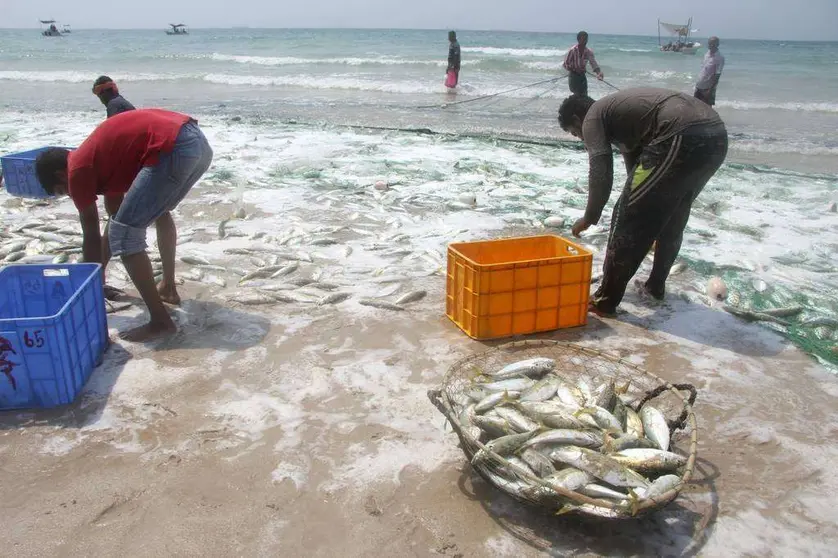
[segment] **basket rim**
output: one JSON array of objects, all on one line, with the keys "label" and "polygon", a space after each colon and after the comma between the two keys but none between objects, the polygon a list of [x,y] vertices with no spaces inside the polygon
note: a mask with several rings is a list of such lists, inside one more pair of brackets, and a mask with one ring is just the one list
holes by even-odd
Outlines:
[{"label": "basket rim", "polygon": [[[682,401],[687,414],[686,419],[690,427],[690,440],[687,461],[679,483],[665,493],[653,498],[642,498],[633,503],[629,514],[625,509],[607,500],[592,498],[551,485],[523,470],[515,473],[534,483],[551,489],[559,495],[580,504],[586,504],[605,509],[625,517],[633,517],[645,512],[663,507],[677,497],[692,477],[697,457],[698,435],[697,423],[693,407],[682,393],[669,382],[650,372],[622,358],[597,349],[593,349],[569,342],[554,340],[541,339],[537,340],[520,340],[502,344],[463,358],[452,364],[444,377],[441,389],[428,391],[428,397],[452,425],[458,435],[487,454],[492,461],[506,463],[506,459],[489,449],[483,444],[466,433],[461,424],[448,395],[448,388],[452,376],[459,370],[473,361],[483,358],[492,353],[503,353],[513,349],[547,347],[561,347],[589,356],[595,356],[623,366],[666,387],[666,391],[673,393]],[[439,404],[433,399],[438,398]]]}]

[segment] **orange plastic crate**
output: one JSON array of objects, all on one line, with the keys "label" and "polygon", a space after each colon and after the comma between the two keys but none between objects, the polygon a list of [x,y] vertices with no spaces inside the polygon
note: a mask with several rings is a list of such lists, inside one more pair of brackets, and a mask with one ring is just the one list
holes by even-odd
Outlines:
[{"label": "orange plastic crate", "polygon": [[469,336],[478,340],[498,338],[586,325],[592,266],[592,254],[580,246],[556,235],[540,236],[451,244],[448,249],[446,315]]}]

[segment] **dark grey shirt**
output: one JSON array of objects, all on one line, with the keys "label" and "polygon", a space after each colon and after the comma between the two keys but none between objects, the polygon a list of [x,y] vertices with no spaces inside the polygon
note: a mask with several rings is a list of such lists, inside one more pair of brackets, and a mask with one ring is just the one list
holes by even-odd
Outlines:
[{"label": "dark grey shirt", "polygon": [[136,110],[133,105],[120,95],[118,95],[109,100],[106,106],[107,114],[108,118],[127,111]]},{"label": "dark grey shirt", "polygon": [[611,145],[617,146],[629,166],[644,147],[665,141],[676,135],[709,135],[726,133],[724,123],[716,112],[708,105],[691,96],[671,90],[655,88],[635,88],[622,90],[599,100],[591,106],[584,120],[582,130],[585,145],[589,155],[589,192],[585,218],[589,224],[596,224],[610,195],[613,183],[613,160]]}]

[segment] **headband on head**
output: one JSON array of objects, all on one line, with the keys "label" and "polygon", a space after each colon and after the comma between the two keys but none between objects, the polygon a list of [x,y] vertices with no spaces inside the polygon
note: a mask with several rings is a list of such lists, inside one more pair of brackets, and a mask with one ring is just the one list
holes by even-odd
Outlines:
[{"label": "headband on head", "polygon": [[118,89],[116,84],[112,81],[108,81],[93,87],[93,94],[97,95],[101,94],[104,90],[112,89],[115,94],[118,94]]}]

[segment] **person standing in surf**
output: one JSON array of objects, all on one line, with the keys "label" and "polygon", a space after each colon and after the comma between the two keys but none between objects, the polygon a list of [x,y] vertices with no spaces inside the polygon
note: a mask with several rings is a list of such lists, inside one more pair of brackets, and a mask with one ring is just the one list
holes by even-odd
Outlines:
[{"label": "person standing in surf", "polygon": [[708,43],[708,51],[705,55],[696,85],[694,96],[711,106],[715,105],[716,90],[725,64],[725,59],[718,49],[720,42],[718,37],[714,36],[709,38]]},{"label": "person standing in surf", "polygon": [[568,71],[568,82],[571,93],[582,96],[587,96],[588,92],[588,86],[586,74],[587,65],[590,64],[593,71],[599,80],[603,80],[604,76],[595,58],[592,50],[587,47],[588,39],[588,33],[585,31],[580,31],[577,35],[577,44],[570,48],[567,53],[563,64],[563,68]]},{"label": "person standing in surf", "polygon": [[728,147],[728,135],[723,121],[711,107],[689,95],[665,89],[651,88],[623,89],[597,101],[587,97],[574,95],[564,100],[559,110],[558,120],[562,129],[583,140],[589,155],[589,192],[585,213],[571,228],[576,237],[598,222],[611,193],[613,182],[612,144],[618,146],[623,155],[628,177],[622,193],[613,210],[601,284],[592,298],[590,310],[601,316],[614,316],[629,282],[655,243],[654,262],[650,276],[640,289],[657,299],[664,299],[666,280],[678,254],[693,202],[724,161]]},{"label": "person standing in surf", "polygon": [[117,86],[110,77],[102,75],[94,82],[92,91],[106,107],[106,112],[108,118],[127,111],[135,110],[135,107],[123,97],[119,93]]},{"label": "person standing in surf", "polygon": [[[78,210],[83,234],[83,256],[85,262],[105,263],[96,201],[98,195],[104,196],[106,208],[110,197],[125,197],[110,223],[107,240],[112,254],[120,257],[131,279],[149,310],[150,318],[146,325],[122,333],[121,337],[129,341],[140,342],[174,333],[177,328],[163,303],[180,304],[175,281],[175,264],[177,231],[171,214],[210,166],[213,154],[211,147],[194,119],[187,115],[159,109],[145,109],[124,112],[102,122],[77,149],[49,148],[36,158],[36,174],[44,190],[51,195],[69,195]],[[158,246],[163,266],[163,280],[156,286],[146,242],[147,227],[156,225]]]},{"label": "person standing in surf", "polygon": [[447,65],[445,86],[449,89],[453,89],[457,87],[459,79],[459,75],[461,63],[461,49],[457,39],[455,30],[448,33],[449,44],[448,65]]}]

